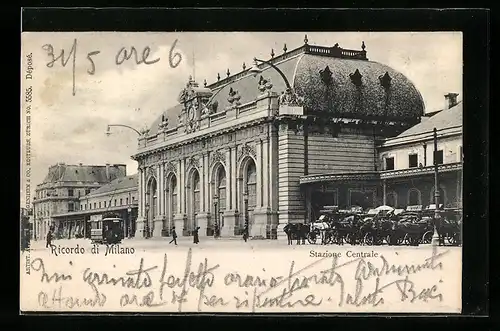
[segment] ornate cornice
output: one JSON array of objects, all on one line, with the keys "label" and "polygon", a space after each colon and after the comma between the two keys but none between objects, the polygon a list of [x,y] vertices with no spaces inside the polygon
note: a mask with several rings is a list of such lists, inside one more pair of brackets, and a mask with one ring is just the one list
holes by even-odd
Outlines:
[{"label": "ornate cornice", "polygon": [[148,156],[153,155],[165,151],[175,149],[179,147],[191,144],[195,142],[203,141],[208,138],[216,137],[224,135],[228,133],[233,133],[241,130],[247,128],[257,126],[264,123],[272,122],[271,118],[263,117],[254,120],[238,124],[212,132],[204,133],[201,130],[199,135],[195,137],[191,137],[190,139],[186,139],[170,145],[165,145],[151,146],[151,149],[140,151],[131,157],[135,160],[139,160],[143,159]]}]

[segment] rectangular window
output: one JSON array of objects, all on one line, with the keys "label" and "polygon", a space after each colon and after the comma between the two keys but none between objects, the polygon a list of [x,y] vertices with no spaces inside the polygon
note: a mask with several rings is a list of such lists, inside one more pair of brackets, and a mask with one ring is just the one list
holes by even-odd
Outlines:
[{"label": "rectangular window", "polygon": [[99,209],[102,208],[101,205],[101,201],[99,201]]},{"label": "rectangular window", "polygon": [[219,211],[224,211],[226,208],[226,189],[224,188],[219,188]]},{"label": "rectangular window", "polygon": [[172,194],[172,214],[175,215],[177,211],[177,196],[176,194]]},{"label": "rectangular window", "polygon": [[394,157],[387,157],[389,158],[385,158],[385,170],[394,170]]},{"label": "rectangular window", "polygon": [[250,209],[253,209],[256,205],[256,184],[247,184],[248,192],[248,205]]},{"label": "rectangular window", "polygon": [[409,168],[414,168],[418,166],[418,155],[416,154],[410,154],[408,159],[409,161]]},{"label": "rectangular window", "polygon": [[117,206],[117,200],[115,198],[114,202],[114,206]]},{"label": "rectangular window", "polygon": [[120,206],[123,205],[123,200],[124,199],[120,198]]},{"label": "rectangular window", "polygon": [[130,204],[129,203],[129,199],[127,197],[126,199],[126,205]]},{"label": "rectangular window", "polygon": [[435,152],[434,153],[434,164],[443,164],[443,150],[439,150]]},{"label": "rectangular window", "polygon": [[196,213],[200,211],[200,193],[199,191],[195,191],[194,194],[194,212]]},{"label": "rectangular window", "polygon": [[68,204],[68,212],[73,212],[74,210],[74,204],[75,203],[71,202],[69,203]]},{"label": "rectangular window", "polygon": [[103,204],[104,204],[104,208],[106,208],[106,201],[104,201]]},{"label": "rectangular window", "polygon": [[83,210],[83,205],[80,205],[80,210]]},{"label": "rectangular window", "polygon": [[68,196],[72,197],[73,195],[74,197],[74,190],[72,189],[68,189]]}]

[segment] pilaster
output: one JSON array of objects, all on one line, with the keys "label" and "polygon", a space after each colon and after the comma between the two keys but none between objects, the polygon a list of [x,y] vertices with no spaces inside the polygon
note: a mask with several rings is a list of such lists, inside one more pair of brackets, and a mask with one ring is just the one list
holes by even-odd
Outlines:
[{"label": "pilaster", "polygon": [[199,233],[198,231],[199,236],[207,236],[207,229],[209,222],[210,218],[210,214],[206,213],[200,213],[196,215],[196,222],[198,226],[199,228],[200,226]]},{"label": "pilaster", "polygon": [[238,214],[233,210],[228,211],[226,210],[223,215],[224,219],[224,224],[221,229],[221,236],[224,237],[233,237],[235,234],[235,225],[237,220]]},{"label": "pilaster", "polygon": [[138,217],[136,221],[136,226],[135,237],[138,238],[145,237],[145,222],[146,222],[144,213],[145,209],[145,172],[143,167],[139,167],[139,180],[138,203]]},{"label": "pilaster", "polygon": [[258,138],[255,142],[256,158],[256,172],[257,176],[256,181],[256,208],[262,208],[263,188],[262,173],[264,172],[263,170],[265,169],[263,165],[262,148],[262,144],[261,142]]},{"label": "pilaster", "polygon": [[269,193],[269,188],[272,184],[269,179],[270,177],[270,171],[269,169],[271,165],[269,158],[269,141],[267,137],[262,144],[262,156],[263,154],[262,161],[263,166],[262,169],[262,184],[263,182],[262,191],[263,198],[262,205],[263,208],[270,208]]}]

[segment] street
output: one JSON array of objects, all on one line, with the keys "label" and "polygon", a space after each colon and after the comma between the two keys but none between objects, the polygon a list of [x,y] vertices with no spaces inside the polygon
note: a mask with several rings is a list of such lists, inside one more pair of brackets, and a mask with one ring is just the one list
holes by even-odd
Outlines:
[{"label": "street", "polygon": [[[215,239],[212,237],[200,237],[200,244],[193,244],[193,237],[181,237],[177,239],[178,246],[169,243],[171,240],[170,236],[160,238],[136,238],[124,239],[119,246],[125,248],[133,248],[135,253],[152,251],[152,252],[176,250],[183,250],[190,247],[196,250],[212,250],[216,249],[227,250],[250,250],[254,251],[265,250],[305,251],[313,249],[330,250],[334,249],[339,250],[343,250],[349,248],[353,248],[357,250],[373,250],[382,252],[403,251],[411,251],[421,249],[425,247],[430,248],[431,244],[422,244],[418,246],[392,246],[384,245],[376,246],[356,245],[354,246],[349,244],[341,245],[325,245],[313,244],[297,245],[295,239],[292,245],[287,245],[287,240],[249,240],[246,242],[240,237]],[[91,249],[92,245],[90,239],[59,239],[52,242],[53,245],[64,247],[74,247],[78,245],[87,251]],[[45,241],[31,241],[31,245],[30,249],[32,253],[37,252],[50,251],[45,246]],[[461,247],[451,246],[447,246],[448,249],[455,250],[461,250]]]}]

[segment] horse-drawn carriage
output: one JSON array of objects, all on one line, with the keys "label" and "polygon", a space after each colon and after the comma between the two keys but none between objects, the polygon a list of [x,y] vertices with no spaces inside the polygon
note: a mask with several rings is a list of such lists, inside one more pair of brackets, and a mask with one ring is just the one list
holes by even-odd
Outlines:
[{"label": "horse-drawn carriage", "polygon": [[381,206],[364,212],[359,208],[353,208],[346,210],[341,210],[336,206],[324,206],[318,219],[308,224],[289,224],[286,229],[290,244],[292,239],[296,239],[298,244],[303,243],[307,240],[311,244],[335,244],[342,245],[346,243],[353,245],[418,245],[422,243],[427,244],[431,243],[435,225],[442,242],[454,245],[461,243],[461,211],[441,208],[437,211],[441,217],[435,220],[435,209],[432,205],[425,209],[420,206],[410,206],[404,210],[385,206]]}]

